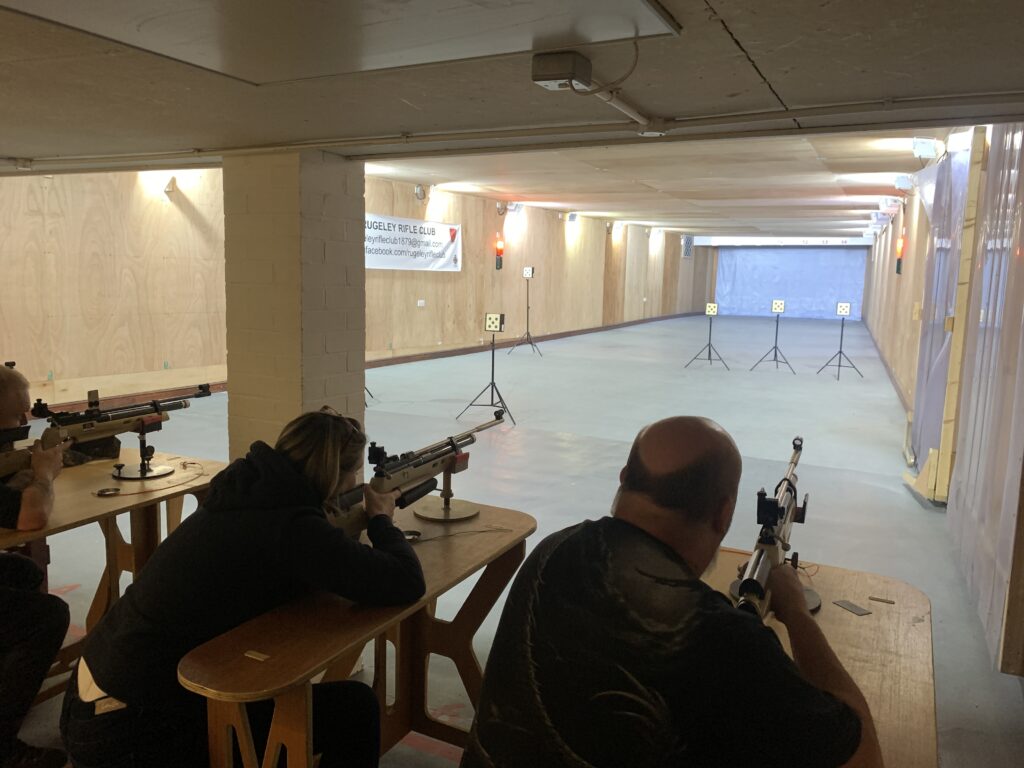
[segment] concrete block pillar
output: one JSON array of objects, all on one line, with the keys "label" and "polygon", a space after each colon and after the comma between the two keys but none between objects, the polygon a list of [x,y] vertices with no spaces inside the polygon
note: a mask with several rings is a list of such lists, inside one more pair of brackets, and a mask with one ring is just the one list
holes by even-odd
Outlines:
[{"label": "concrete block pillar", "polygon": [[365,301],[363,165],[318,150],[287,153],[227,157],[223,165],[225,225],[227,356],[229,407],[229,449],[232,459],[244,455],[255,439],[273,444],[283,424],[302,412],[326,405],[362,420],[364,407]]}]

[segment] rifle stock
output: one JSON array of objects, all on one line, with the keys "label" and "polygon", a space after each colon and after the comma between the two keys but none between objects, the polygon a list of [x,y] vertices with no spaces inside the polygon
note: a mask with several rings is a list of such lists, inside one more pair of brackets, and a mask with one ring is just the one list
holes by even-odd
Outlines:
[{"label": "rifle stock", "polygon": [[[210,394],[209,385],[200,385],[194,395],[156,400],[145,403],[104,410],[94,405],[81,412],[52,412],[46,403],[38,399],[32,409],[33,416],[47,419],[50,425],[41,433],[40,440],[43,448],[51,448],[63,442],[72,447],[132,432],[143,434],[159,430],[164,422],[169,420],[169,412],[190,407],[189,399],[196,397],[205,397]],[[31,445],[23,445],[12,450],[0,452],[0,478],[31,467]],[[27,437],[27,427],[20,431],[22,438]]]},{"label": "rifle stock", "polygon": [[[457,435],[437,442],[415,451],[389,456],[384,448],[372,442],[368,449],[368,460],[375,465],[374,474],[368,484],[373,491],[381,494],[400,491],[395,507],[406,508],[439,487],[438,475],[444,475],[444,485],[441,495],[447,505],[452,495],[450,488],[450,475],[469,469],[469,454],[462,449],[476,442],[476,433],[504,422],[504,411],[497,410],[494,419]],[[352,535],[358,535],[368,522],[363,506],[364,490],[367,484],[364,483],[339,496],[328,518],[336,525]]]}]

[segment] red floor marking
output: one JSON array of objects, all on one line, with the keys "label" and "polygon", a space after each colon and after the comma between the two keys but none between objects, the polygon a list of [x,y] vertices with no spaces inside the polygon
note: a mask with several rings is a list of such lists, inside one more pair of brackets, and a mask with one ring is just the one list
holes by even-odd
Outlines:
[{"label": "red floor marking", "polygon": [[455,702],[447,704],[437,707],[431,708],[430,712],[436,718],[451,721],[467,720],[463,714],[465,708],[464,704]]},{"label": "red floor marking", "polygon": [[77,589],[82,585],[79,584],[71,584],[49,589],[49,593],[60,596],[61,595],[65,595]]},{"label": "red floor marking", "polygon": [[414,732],[409,734],[400,742],[408,747],[427,754],[449,760],[454,764],[458,764],[464,750],[454,746]]}]

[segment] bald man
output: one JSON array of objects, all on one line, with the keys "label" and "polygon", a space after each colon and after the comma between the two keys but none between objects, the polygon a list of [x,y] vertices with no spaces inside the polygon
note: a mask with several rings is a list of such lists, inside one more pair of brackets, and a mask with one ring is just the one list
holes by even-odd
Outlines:
[{"label": "bald man", "polygon": [[[28,745],[17,737],[21,725],[64,639],[69,623],[69,607],[55,596],[38,592],[44,575],[33,561],[19,555],[0,551],[0,768],[61,768],[66,762],[64,751]],[[0,528],[27,530],[42,528],[48,521],[53,506],[53,481],[62,469],[62,446],[44,449],[37,443],[33,450],[31,467],[12,477],[0,477]],[[30,406],[29,383],[18,371],[0,364],[0,431],[26,425]],[[0,451],[9,450],[9,445],[0,445]]]},{"label": "bald man", "polygon": [[479,706],[461,768],[653,768],[881,766],[872,719],[862,695],[836,658],[807,609],[795,570],[785,565],[772,574],[772,607],[789,632],[796,663],[787,656],[774,632],[701,581],[732,522],[741,470],[740,454],[730,436],[712,421],[693,417],[676,417],[654,423],[640,431],[631,449],[609,517],[580,524],[547,537],[526,560],[511,589],[489,657]]}]

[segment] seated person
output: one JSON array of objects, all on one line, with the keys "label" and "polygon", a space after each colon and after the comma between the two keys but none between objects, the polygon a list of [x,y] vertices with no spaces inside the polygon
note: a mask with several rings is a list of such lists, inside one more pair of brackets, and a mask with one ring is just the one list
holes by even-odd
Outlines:
[{"label": "seated person", "polygon": [[[63,751],[31,746],[16,738],[22,723],[65,637],[69,624],[69,607],[57,597],[39,592],[44,574],[32,560],[12,553],[0,552],[0,768],[62,768],[66,761]],[[0,529],[34,530],[45,526],[53,508],[53,481],[62,468],[62,446],[44,450],[38,443],[33,447],[31,468],[12,477],[0,477]],[[0,430],[26,425],[30,402],[28,381],[14,369],[0,365]],[[11,445],[0,445],[0,451],[9,450]]]},{"label": "seated person", "polygon": [[609,517],[581,523],[545,538],[528,557],[511,588],[488,660],[480,702],[462,763],[463,768],[541,768],[756,767],[881,766],[881,758],[872,720],[863,696],[836,658],[806,606],[802,587],[792,566],[776,568],[770,584],[774,614],[789,630],[795,662],[787,656],[774,632],[701,581],[732,522],[741,470],[740,454],[730,436],[712,421],[678,416],[645,427],[634,441]]},{"label": "seated person", "polygon": [[[184,689],[177,680],[177,663],[192,649],[258,615],[313,591],[325,590],[364,604],[387,605],[411,602],[422,596],[425,586],[419,560],[392,521],[396,494],[376,494],[367,486],[364,498],[372,547],[363,545],[329,523],[323,510],[340,494],[355,487],[367,438],[357,421],[326,409],[301,415],[285,426],[274,447],[256,441],[245,458],[237,460],[212,479],[207,499],[158,548],[127,591],[87,637],[84,652],[65,697],[60,727],[73,766],[95,768],[130,766],[189,768],[208,765],[206,699]],[[379,750],[379,706],[373,691],[361,682],[346,681],[313,686],[313,746],[323,768],[377,765]],[[264,750],[272,706],[249,707],[258,752]]]}]

